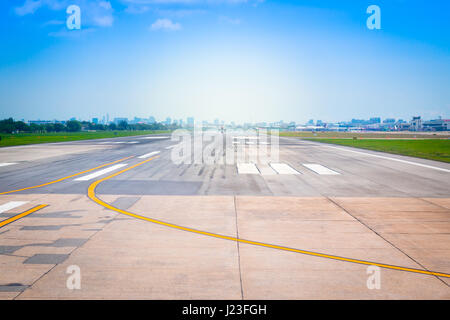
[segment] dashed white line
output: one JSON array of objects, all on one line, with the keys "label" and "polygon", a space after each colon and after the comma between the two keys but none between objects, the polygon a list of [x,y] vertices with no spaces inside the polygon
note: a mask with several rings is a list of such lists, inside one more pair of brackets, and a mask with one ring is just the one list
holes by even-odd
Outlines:
[{"label": "dashed white line", "polygon": [[238,163],[237,165],[238,173],[241,174],[260,174],[259,170],[258,169],[254,163]]},{"label": "dashed white line", "polygon": [[320,175],[338,175],[341,174],[328,168],[319,164],[303,164],[303,166],[304,166]]},{"label": "dashed white line", "polygon": [[127,165],[128,164],[116,164],[116,165],[109,167],[99,171],[93,173],[79,178],[74,179],[74,181],[87,181],[95,178],[99,176],[103,175],[107,173],[118,169]]},{"label": "dashed white line", "polygon": [[0,167],[8,166],[13,165],[18,163],[0,163]]},{"label": "dashed white line", "polygon": [[155,151],[153,152],[152,152],[142,155],[137,158],[142,159],[148,158],[152,156],[156,155],[160,153],[160,151]]},{"label": "dashed white line", "polygon": [[2,213],[6,211],[10,210],[23,205],[24,204],[28,203],[28,201],[11,201],[1,205],[0,206],[0,213]]},{"label": "dashed white line", "polygon": [[290,166],[284,163],[270,163],[270,166],[279,174],[301,174],[296,170],[294,169]]}]

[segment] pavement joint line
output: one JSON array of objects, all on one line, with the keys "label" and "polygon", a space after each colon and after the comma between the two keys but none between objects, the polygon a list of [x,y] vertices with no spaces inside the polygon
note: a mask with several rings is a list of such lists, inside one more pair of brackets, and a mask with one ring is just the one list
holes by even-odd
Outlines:
[{"label": "pavement joint line", "polygon": [[[415,263],[421,267],[426,270],[428,270],[426,267],[416,260],[409,255],[400,248],[398,247],[393,243],[384,237],[379,233],[372,228],[367,224],[355,216],[348,210],[341,205],[339,203],[328,197],[329,202],[330,201],[349,215],[353,218],[371,231],[378,236],[383,240],[390,244],[392,247],[396,249],[410,259]],[[436,276],[438,280],[442,281],[444,284],[448,286],[448,284],[437,276]]]},{"label": "pavement joint line", "polygon": [[48,204],[40,204],[42,205],[38,205],[22,213],[16,215],[12,217],[7,219],[0,222],[0,228],[1,228],[15,221],[27,216],[28,215],[39,210],[48,206]]},{"label": "pavement joint line", "polygon": [[62,178],[38,185],[14,190],[4,192],[0,192],[0,195],[8,194],[26,190],[42,187],[49,185],[66,180],[79,175],[96,170],[97,169],[107,166],[120,162],[124,161],[133,157],[134,156],[130,156],[115,161],[98,166],[93,168],[76,173]]},{"label": "pavement joint line", "polygon": [[143,161],[94,182],[88,187],[88,197],[93,201],[107,209],[138,219],[145,221],[179,230],[220,239],[234,241],[242,243],[285,251],[303,254],[313,256],[353,263],[365,265],[371,265],[383,268],[414,273],[450,278],[450,274],[419,269],[398,266],[362,260],[337,256],[333,255],[293,248],[250,240],[241,239],[235,237],[218,234],[182,226],[143,216],[124,210],[115,207],[105,202],[97,197],[95,191],[96,187],[101,183],[105,181],[146,163],[155,159],[159,156],[156,156]]}]

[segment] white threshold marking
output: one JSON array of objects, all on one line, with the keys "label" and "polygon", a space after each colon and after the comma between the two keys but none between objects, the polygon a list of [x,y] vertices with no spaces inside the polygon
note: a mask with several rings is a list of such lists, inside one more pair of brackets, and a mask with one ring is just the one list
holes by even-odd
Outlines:
[{"label": "white threshold marking", "polygon": [[152,152],[142,155],[137,158],[142,159],[148,158],[154,155],[156,155],[160,153],[160,151],[155,151],[153,152]]},{"label": "white threshold marking", "polygon": [[113,166],[107,168],[93,173],[79,178],[74,179],[74,181],[87,181],[95,178],[102,175],[120,168],[125,166],[128,164],[117,164]]},{"label": "white threshold marking", "polygon": [[319,164],[303,164],[303,166],[304,166],[320,175],[339,175],[341,174],[328,168]]},{"label": "white threshold marking", "polygon": [[10,210],[23,205],[24,204],[28,203],[28,201],[11,201],[1,205],[0,206],[0,213],[2,213],[6,211]]},{"label": "white threshold marking", "polygon": [[262,175],[276,175],[277,173],[274,169],[267,164],[258,164],[258,168]]},{"label": "white threshold marking", "polygon": [[296,170],[294,169],[290,166],[284,163],[270,163],[269,165],[279,174],[301,174]]},{"label": "white threshold marking", "polygon": [[16,163],[0,163],[0,167],[8,166],[11,165],[18,164]]},{"label": "white threshold marking", "polygon": [[260,174],[260,173],[258,169],[254,163],[239,163],[237,164],[238,174]]},{"label": "white threshold marking", "polygon": [[414,162],[400,159],[383,156],[370,153],[360,152],[361,151],[350,150],[345,148],[333,147],[335,146],[322,145],[322,146],[339,150],[356,153],[356,154],[360,154],[370,156],[376,157],[380,158],[399,162],[418,166],[422,167],[441,171],[445,172],[450,173],[450,170],[443,168],[433,166]]},{"label": "white threshold marking", "polygon": [[171,137],[167,136],[157,136],[155,137],[143,137],[139,139],[166,139]]}]

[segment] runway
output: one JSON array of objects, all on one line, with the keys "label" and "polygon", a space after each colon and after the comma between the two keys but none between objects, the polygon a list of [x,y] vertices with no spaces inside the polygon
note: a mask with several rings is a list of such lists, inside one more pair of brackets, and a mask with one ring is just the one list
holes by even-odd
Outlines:
[{"label": "runway", "polygon": [[[323,144],[291,138],[280,138],[278,162],[201,163],[175,164],[172,159],[177,143],[167,135],[94,140],[0,149],[0,220],[5,221],[43,204],[48,205],[0,227],[0,299],[82,299],[86,298],[181,299],[376,299],[406,298],[411,299],[450,299],[450,293],[450,248],[450,165],[433,161]],[[204,232],[327,255],[439,273],[445,276],[381,268],[381,288],[368,289],[368,265],[273,249],[243,242],[216,238],[178,230],[121,214],[97,203],[88,196],[89,188],[100,180],[95,191],[99,199],[109,205],[133,214]],[[67,267],[79,266],[82,278],[81,289],[70,290],[67,286]],[[264,146],[247,139],[243,147],[255,150]]]}]

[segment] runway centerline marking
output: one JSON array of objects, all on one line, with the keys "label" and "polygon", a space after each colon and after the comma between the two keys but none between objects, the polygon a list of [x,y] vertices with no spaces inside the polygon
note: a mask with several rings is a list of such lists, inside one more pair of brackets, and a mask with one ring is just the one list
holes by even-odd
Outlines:
[{"label": "runway centerline marking", "polygon": [[388,269],[404,271],[415,273],[437,276],[450,278],[450,274],[419,269],[410,268],[362,260],[349,258],[298,249],[249,240],[198,230],[191,228],[182,226],[143,216],[117,208],[105,202],[97,197],[95,191],[96,187],[101,183],[105,181],[146,163],[153,160],[158,157],[154,157],[133,165],[120,171],[91,183],[88,189],[88,197],[93,201],[106,208],[119,213],[145,221],[179,230],[202,235],[258,246],[313,256],[354,263],[365,265],[372,265]]},{"label": "runway centerline marking", "polygon": [[76,173],[62,178],[45,183],[39,185],[13,190],[4,192],[0,192],[0,195],[13,193],[17,192],[31,189],[38,188],[49,185],[66,180],[79,175],[89,172],[120,162],[124,161],[133,157],[134,156],[130,156],[115,161],[98,166],[93,168]]},{"label": "runway centerline marking", "polygon": [[23,205],[24,204],[28,203],[28,201],[11,201],[1,205],[0,206],[0,213],[2,213],[15,208]]},{"label": "runway centerline marking", "polygon": [[159,151],[155,151],[148,153],[137,157],[140,159],[145,159],[158,154],[161,152]]},{"label": "runway centerline marking", "polygon": [[117,164],[110,167],[104,169],[85,176],[74,179],[74,181],[87,181],[95,178],[105,174],[123,167],[127,165],[128,164]]},{"label": "runway centerline marking", "polygon": [[6,225],[11,223],[26,216],[43,208],[48,206],[48,204],[42,204],[37,206],[36,206],[24,212],[7,219],[0,222],[0,228],[1,228]]},{"label": "runway centerline marking", "polygon": [[339,175],[341,174],[328,168],[319,164],[303,164],[303,166],[304,166],[320,175]]}]

